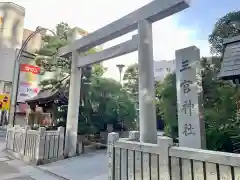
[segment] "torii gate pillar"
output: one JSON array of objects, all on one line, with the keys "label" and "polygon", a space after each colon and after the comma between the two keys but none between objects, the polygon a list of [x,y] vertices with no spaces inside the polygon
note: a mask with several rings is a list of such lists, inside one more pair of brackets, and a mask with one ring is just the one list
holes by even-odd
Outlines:
[{"label": "torii gate pillar", "polygon": [[139,111],[140,133],[140,142],[149,143],[157,143],[157,134],[156,117],[155,94],[154,76],[153,61],[153,51],[152,28],[152,23],[145,19],[138,22],[138,35],[139,39],[138,44],[138,51],[139,85]]},{"label": "torii gate pillar", "polygon": [[[78,125],[78,120],[79,110],[80,100],[81,80],[81,68],[77,68],[77,64],[79,57],[79,52],[76,50],[72,52],[72,54],[70,80],[69,95],[68,108],[67,117],[66,132],[65,141],[64,156],[69,157],[75,156],[77,152],[77,145]],[[78,34],[76,29],[72,35],[71,40],[72,42],[77,39]]]}]

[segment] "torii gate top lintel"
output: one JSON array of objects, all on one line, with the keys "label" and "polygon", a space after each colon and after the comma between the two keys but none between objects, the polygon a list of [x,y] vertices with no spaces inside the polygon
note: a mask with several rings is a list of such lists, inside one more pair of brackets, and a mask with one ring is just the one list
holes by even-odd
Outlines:
[{"label": "torii gate top lintel", "polygon": [[[70,82],[69,95],[65,144],[65,154],[71,156],[76,154],[77,137],[78,127],[79,108],[81,85],[81,79],[82,67],[120,56],[134,51],[138,51],[138,56],[139,98],[139,118],[140,142],[149,143],[157,143],[156,113],[155,100],[155,86],[154,81],[153,58],[152,23],[179,12],[184,9],[188,8],[189,6],[188,0],[153,0],[153,1],[137,10],[82,38],[74,41],[69,45],[59,49],[58,54],[63,57],[72,56],[71,61],[71,67]],[[132,31],[138,29],[138,34],[132,37],[132,39],[125,42],[99,52],[94,53],[83,57],[79,52],[83,52],[96,46],[119,37]],[[76,35],[74,32],[71,40],[76,39]]]},{"label": "torii gate top lintel", "polygon": [[114,39],[128,33],[137,29],[137,24],[139,20],[146,19],[150,20],[151,22],[155,22],[169,16],[189,7],[189,0],[154,0],[148,4],[121,18],[111,23],[80,39],[75,40],[72,44],[63,47],[59,49],[58,54],[63,57],[65,56],[69,56],[70,53],[76,50],[82,51],[82,52],[101,44]]}]

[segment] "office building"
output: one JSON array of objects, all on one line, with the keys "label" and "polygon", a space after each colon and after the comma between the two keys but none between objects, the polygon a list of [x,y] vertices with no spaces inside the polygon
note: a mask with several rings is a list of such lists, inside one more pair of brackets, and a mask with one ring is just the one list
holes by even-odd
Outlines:
[{"label": "office building", "polygon": [[9,2],[0,2],[0,55],[1,59],[0,80],[0,93],[6,92],[10,92],[12,79],[13,79],[13,75],[14,63],[16,55],[16,50],[19,49],[22,43],[23,33],[23,29],[25,13],[25,9],[22,7],[13,3]]},{"label": "office building", "polygon": [[175,64],[175,60],[171,60],[167,61],[168,60],[163,60],[161,61],[154,61],[154,74],[155,80],[159,81],[163,81],[166,76],[174,72],[175,72],[176,65]]},{"label": "office building", "polygon": [[[25,9],[17,4],[9,2],[0,2],[0,55],[1,59],[0,80],[0,93],[10,93],[12,84],[14,67],[15,59],[16,59],[17,51],[21,47],[22,43],[33,31],[24,28]],[[34,53],[41,48],[42,40],[42,34],[37,34],[28,42],[27,46],[24,50],[23,55],[21,58],[21,62],[30,64],[34,64],[31,53]]]}]

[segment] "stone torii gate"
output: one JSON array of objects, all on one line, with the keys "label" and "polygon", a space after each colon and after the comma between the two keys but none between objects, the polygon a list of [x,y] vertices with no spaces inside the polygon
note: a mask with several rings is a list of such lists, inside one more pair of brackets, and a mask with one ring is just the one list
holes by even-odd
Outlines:
[{"label": "stone torii gate", "polygon": [[[66,130],[65,151],[65,156],[73,156],[76,154],[79,106],[81,83],[80,79],[81,75],[81,68],[85,66],[89,65],[113,58],[138,50],[139,80],[139,109],[140,131],[140,142],[155,143],[157,142],[156,116],[155,97],[154,75],[153,66],[153,53],[152,30],[152,23],[177,13],[189,7],[188,0],[154,0],[148,4],[106,26],[99,29],[85,37],[73,41],[70,45],[60,48],[58,53],[62,57],[72,56],[71,73],[69,95],[68,109]],[[138,29],[138,35],[134,36],[131,40],[94,54],[91,54],[87,56],[81,56],[80,54],[92,48],[119,37],[135,30]]]}]

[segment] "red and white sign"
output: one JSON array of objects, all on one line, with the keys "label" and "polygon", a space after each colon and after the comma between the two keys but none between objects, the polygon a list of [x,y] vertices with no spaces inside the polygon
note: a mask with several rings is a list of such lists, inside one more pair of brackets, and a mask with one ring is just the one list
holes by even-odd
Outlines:
[{"label": "red and white sign", "polygon": [[36,66],[34,66],[26,64],[21,64],[20,67],[20,71],[23,72],[30,72],[34,74],[40,74],[40,67]]},{"label": "red and white sign", "polygon": [[39,90],[39,86],[40,80],[39,82],[40,67],[27,64],[22,64],[21,63],[20,68],[19,86],[18,93],[17,102],[25,102],[25,100],[32,98],[37,95],[40,89]]}]

